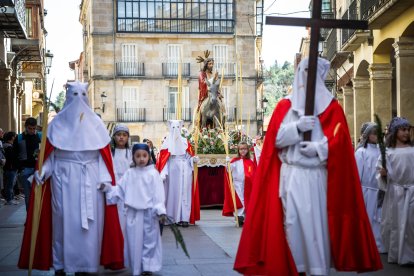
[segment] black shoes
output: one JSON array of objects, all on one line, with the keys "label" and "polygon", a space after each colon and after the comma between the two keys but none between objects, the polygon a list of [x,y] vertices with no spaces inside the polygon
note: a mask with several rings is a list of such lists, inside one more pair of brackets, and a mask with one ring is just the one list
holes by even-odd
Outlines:
[{"label": "black shoes", "polygon": [[66,276],[66,274],[63,269],[59,269],[61,270],[56,270],[54,275],[57,276]]},{"label": "black shoes", "polygon": [[244,216],[238,216],[239,227],[242,227],[244,224]]},{"label": "black shoes", "polygon": [[141,276],[146,276],[153,275],[153,273],[149,271],[145,271],[141,273]]}]

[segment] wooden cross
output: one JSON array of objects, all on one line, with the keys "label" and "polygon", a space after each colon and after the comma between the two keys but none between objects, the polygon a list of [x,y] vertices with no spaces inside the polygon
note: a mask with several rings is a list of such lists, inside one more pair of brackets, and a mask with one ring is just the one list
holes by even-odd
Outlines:
[{"label": "wooden cross", "polygon": [[[306,98],[305,115],[314,115],[315,92],[317,68],[318,48],[318,44],[320,36],[320,29],[325,28],[359,29],[368,29],[368,21],[350,20],[322,19],[321,16],[321,12],[322,0],[313,0],[312,11],[312,18],[302,18],[280,17],[266,17],[266,25],[273,25],[300,26],[306,26],[311,28],[309,57],[308,70]],[[310,131],[304,133],[304,141],[310,141],[311,133]]]}]

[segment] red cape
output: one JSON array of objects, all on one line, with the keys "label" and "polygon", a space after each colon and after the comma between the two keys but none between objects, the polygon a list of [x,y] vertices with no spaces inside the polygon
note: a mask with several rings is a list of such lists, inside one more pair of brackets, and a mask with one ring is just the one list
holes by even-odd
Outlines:
[{"label": "red cape", "polygon": [[[252,160],[248,159],[243,159],[244,171],[245,177],[244,196],[245,212],[247,211],[253,183],[256,166]],[[234,205],[232,200],[232,196],[230,187],[230,183],[227,171],[227,167],[226,170],[224,184],[224,201],[222,213],[223,216],[234,216]],[[243,206],[236,192],[235,194],[236,200],[236,205],[237,209],[242,208]],[[231,162],[232,163],[242,159],[238,157],[232,159]]]},{"label": "red cape", "polygon": [[[324,133],[328,140],[328,149],[329,155],[327,163],[328,177],[327,201],[328,223],[332,260],[336,270],[364,272],[382,269],[382,265],[365,209],[359,178],[347,124],[343,111],[337,101],[333,100],[329,106],[319,117]],[[278,157],[278,149],[273,146],[280,126],[291,105],[290,100],[284,99],[279,102],[272,116],[266,136],[260,161],[254,182],[247,217],[249,217],[244,226],[235,262],[234,269],[244,274],[251,275],[298,275],[295,264],[286,239],[283,223],[283,209],[279,194],[279,181],[281,161]]]},{"label": "red cape", "polygon": [[[123,251],[124,243],[123,237],[119,222],[117,207],[116,205],[105,205],[104,226],[100,262],[105,268],[114,269],[122,269],[124,265]],[[42,191],[44,195],[40,220],[34,257],[32,269],[43,270],[48,270],[53,266],[52,251],[52,218],[51,195],[50,182],[48,179],[42,186]],[[29,269],[29,260],[34,202],[34,188],[37,184],[33,181],[31,194],[21,249],[18,267],[22,269]],[[101,155],[105,163],[112,178],[112,185],[115,185],[115,178],[113,168],[110,145],[100,150]],[[44,161],[46,161],[50,154],[53,152],[54,148],[47,139]]]},{"label": "red cape", "polygon": [[[200,202],[199,195],[198,182],[198,178],[195,183],[194,181],[194,177],[193,176],[192,189],[193,193],[192,194],[191,206],[190,221],[191,224],[195,224],[196,221],[200,220]],[[167,163],[168,160],[170,156],[170,154],[167,149],[163,149],[159,152],[159,156],[157,160],[156,166],[157,170],[161,173],[161,172]],[[194,156],[194,152],[192,147],[188,142],[188,146],[187,151],[191,156]]]}]

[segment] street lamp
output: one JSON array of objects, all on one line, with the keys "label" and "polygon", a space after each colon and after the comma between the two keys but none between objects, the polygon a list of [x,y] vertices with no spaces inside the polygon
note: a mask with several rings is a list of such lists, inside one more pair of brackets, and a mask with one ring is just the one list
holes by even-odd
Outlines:
[{"label": "street lamp", "polygon": [[52,62],[54,55],[49,51],[51,50],[47,50],[47,51],[44,55],[44,59],[45,65],[44,63],[46,74],[49,74],[51,66],[52,66]]},{"label": "street lamp", "polygon": [[101,98],[101,108],[103,114],[105,111],[105,104],[107,96],[105,91],[103,91],[100,96]]},{"label": "street lamp", "polygon": [[267,111],[267,107],[268,101],[265,96],[262,100],[263,109],[264,113]]}]

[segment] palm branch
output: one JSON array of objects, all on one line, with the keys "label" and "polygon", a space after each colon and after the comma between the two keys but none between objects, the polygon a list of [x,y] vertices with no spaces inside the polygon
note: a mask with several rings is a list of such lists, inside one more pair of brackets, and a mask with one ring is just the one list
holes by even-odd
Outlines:
[{"label": "palm branch", "polygon": [[179,244],[187,257],[190,258],[189,254],[187,250],[185,242],[183,236],[181,232],[173,220],[172,217],[166,216],[167,223],[169,224],[170,228],[174,235],[176,242],[177,249]]},{"label": "palm branch", "polygon": [[383,130],[382,123],[378,115],[376,114],[374,114],[375,118],[375,121],[377,125],[377,131],[376,129],[377,135],[379,148],[381,153],[382,165],[383,168],[386,169],[386,147],[384,141],[384,135],[385,137]]},{"label": "palm branch", "polygon": [[[382,162],[381,164],[384,169],[386,169],[386,147],[384,141],[384,137],[385,135],[383,131],[382,123],[378,115],[374,114],[376,125],[377,123],[377,128],[376,130],[377,134],[377,138],[381,156],[381,160]],[[381,190],[379,190],[377,198],[377,207],[381,207],[383,203],[385,192]]]}]

